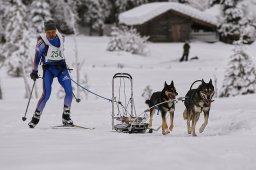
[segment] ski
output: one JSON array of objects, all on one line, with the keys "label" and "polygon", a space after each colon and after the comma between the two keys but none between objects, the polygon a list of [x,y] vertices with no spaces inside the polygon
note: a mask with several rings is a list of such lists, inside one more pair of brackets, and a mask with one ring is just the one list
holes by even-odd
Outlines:
[{"label": "ski", "polygon": [[96,128],[92,127],[94,128],[90,127],[86,127],[78,125],[58,125],[56,126],[52,126],[53,129],[68,129],[77,128],[82,129],[93,130]]}]

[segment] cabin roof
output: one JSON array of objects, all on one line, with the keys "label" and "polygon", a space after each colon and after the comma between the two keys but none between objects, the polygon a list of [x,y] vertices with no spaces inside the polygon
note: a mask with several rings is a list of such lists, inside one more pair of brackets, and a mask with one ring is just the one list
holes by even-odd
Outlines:
[{"label": "cabin roof", "polygon": [[127,11],[120,14],[119,17],[119,22],[123,24],[130,25],[139,25],[143,24],[152,19],[168,11],[172,10],[174,11],[190,17],[196,19],[197,21],[204,22],[211,25],[217,26],[218,22],[218,21],[217,17],[210,14],[196,9],[187,5],[177,3],[173,2],[153,2],[155,3],[150,3],[139,6]]}]

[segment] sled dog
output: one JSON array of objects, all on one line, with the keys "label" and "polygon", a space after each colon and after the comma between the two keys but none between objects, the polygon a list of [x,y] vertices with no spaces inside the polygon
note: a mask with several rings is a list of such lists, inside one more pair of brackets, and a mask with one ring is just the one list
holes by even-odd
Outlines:
[{"label": "sled dog", "polygon": [[[204,130],[208,122],[209,114],[211,106],[212,101],[213,102],[212,98],[214,94],[214,87],[212,83],[212,80],[209,81],[209,83],[205,83],[203,79],[202,79],[201,83],[198,87],[197,89],[191,89],[187,92],[184,104],[186,108],[185,109],[183,113],[184,120],[187,120],[187,130],[188,134],[192,134],[192,136],[197,136],[195,132],[196,124],[199,118],[201,112],[204,112],[204,122],[201,126],[199,130],[201,134]],[[189,123],[192,122],[192,124]]]},{"label": "sled dog", "polygon": [[[162,91],[155,92],[152,94],[150,99],[145,101],[145,103],[150,107],[150,111],[149,130],[150,128],[149,133],[151,133],[153,132],[152,125],[153,117],[155,113],[156,110],[159,110],[161,112],[162,122],[162,134],[165,135],[169,133],[173,128],[173,123],[175,107],[175,101],[169,100],[171,99],[175,99],[175,98],[178,94],[174,85],[173,80],[169,86],[165,81],[165,83],[164,87]],[[170,124],[169,129],[166,120],[166,116],[167,112],[170,112]],[[164,103],[159,105],[155,107],[153,107],[154,105],[164,102],[166,103]],[[169,101],[169,102],[165,102],[167,101]]]}]

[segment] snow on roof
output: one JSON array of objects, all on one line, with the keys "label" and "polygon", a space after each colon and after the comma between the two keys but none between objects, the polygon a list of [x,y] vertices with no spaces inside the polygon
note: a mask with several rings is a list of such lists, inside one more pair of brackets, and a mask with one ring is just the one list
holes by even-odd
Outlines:
[{"label": "snow on roof", "polygon": [[200,11],[194,8],[187,5],[177,3],[173,2],[156,2],[154,3],[150,3],[139,6],[128,11],[124,12],[119,15],[119,22],[128,25],[139,25],[144,23],[150,20],[155,17],[160,15],[170,10],[172,10],[178,12],[205,22],[210,24],[217,25],[218,22],[216,17],[206,13]]}]

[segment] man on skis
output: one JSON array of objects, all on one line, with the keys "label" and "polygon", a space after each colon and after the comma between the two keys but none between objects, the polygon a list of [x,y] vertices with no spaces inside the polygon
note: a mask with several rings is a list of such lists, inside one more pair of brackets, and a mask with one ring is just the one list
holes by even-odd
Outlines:
[{"label": "man on skis", "polygon": [[62,117],[62,121],[64,125],[72,126],[73,122],[70,117],[70,111],[72,100],[72,91],[71,80],[66,64],[64,56],[64,38],[58,31],[57,33],[56,24],[53,20],[49,20],[44,23],[45,33],[41,34],[38,38],[36,47],[36,51],[34,61],[33,69],[30,75],[31,79],[35,81],[39,78],[38,73],[38,66],[40,61],[42,62],[43,72],[43,78],[42,76],[43,84],[43,91],[42,95],[37,104],[36,109],[31,121],[28,124],[30,128],[34,128],[39,122],[42,113],[48,99],[49,99],[51,92],[51,86],[54,78],[57,77],[58,81],[65,91],[64,105]]}]

